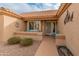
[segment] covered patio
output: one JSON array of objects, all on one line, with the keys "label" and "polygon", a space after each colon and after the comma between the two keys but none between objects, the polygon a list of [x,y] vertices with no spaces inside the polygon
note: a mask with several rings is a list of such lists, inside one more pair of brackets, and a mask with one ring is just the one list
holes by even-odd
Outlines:
[{"label": "covered patio", "polygon": [[[3,56],[5,52],[4,51],[5,51],[10,53],[8,54],[11,55],[12,55],[13,52],[14,51],[14,52],[17,51],[17,52],[20,51],[21,51],[20,53],[16,54],[16,55],[20,55],[21,54],[22,56],[23,52],[22,49],[20,50],[19,48],[21,47],[17,47],[17,45],[16,45],[11,48],[12,47],[8,47],[8,45],[5,49],[5,45],[4,44],[9,38],[14,37],[31,38],[35,41],[33,42],[37,42],[37,43],[33,43],[35,44],[31,46],[31,49],[35,49],[32,51],[33,50],[29,50],[31,51],[34,53],[31,55],[36,55],[36,56],[40,55],[44,55],[45,57],[45,55],[49,56],[56,55],[58,56],[59,55],[57,49],[58,46],[66,46],[65,38],[65,34],[63,32],[59,33],[60,32],[59,29],[59,22],[58,22],[60,18],[59,18],[61,15],[66,9],[67,8],[69,8],[67,7],[71,5],[69,4],[62,4],[59,10],[58,11],[54,10],[42,11],[29,13],[25,13],[18,15],[12,12],[9,12],[11,11],[4,9],[6,8],[1,8],[0,11],[1,14],[0,15],[1,20],[0,21],[1,30],[0,31],[1,32],[0,36],[2,40],[0,42],[4,42],[3,45],[3,47],[1,44],[2,49],[0,51],[4,53],[2,54]],[[27,54],[28,53],[32,54],[30,53],[32,52],[28,52],[28,51],[30,48],[27,48]],[[12,51],[8,51],[7,49],[11,49]],[[19,51],[16,50],[15,50],[16,47],[18,50]],[[26,51],[26,48],[23,49]],[[60,30],[62,28],[61,26]],[[13,54],[14,56],[15,54],[15,53]],[[24,54],[25,56],[26,54],[26,53]],[[36,41],[40,41],[38,42]],[[3,52],[3,48],[4,50]],[[7,55],[6,53],[5,55]],[[12,48],[13,48],[15,48],[13,49]],[[22,52],[22,54],[21,53]]]},{"label": "covered patio", "polygon": [[57,23],[58,17],[55,15],[57,11],[55,10],[51,11],[53,10],[48,10],[50,11],[45,11],[35,12],[26,14],[22,14],[20,15],[24,18],[22,18],[24,22],[25,26],[24,27],[24,32],[29,33],[31,32],[36,33],[41,33],[42,32],[41,36],[42,35],[52,35],[58,32],[57,29]]}]

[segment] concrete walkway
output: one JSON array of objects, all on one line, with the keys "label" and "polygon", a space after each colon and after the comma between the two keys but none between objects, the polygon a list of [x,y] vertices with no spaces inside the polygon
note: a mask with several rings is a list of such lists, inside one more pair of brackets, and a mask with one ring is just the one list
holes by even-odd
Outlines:
[{"label": "concrete walkway", "polygon": [[39,56],[58,56],[57,48],[56,47],[55,40],[53,38],[49,37],[44,37],[44,38],[42,42],[37,50],[36,54],[34,55]]}]

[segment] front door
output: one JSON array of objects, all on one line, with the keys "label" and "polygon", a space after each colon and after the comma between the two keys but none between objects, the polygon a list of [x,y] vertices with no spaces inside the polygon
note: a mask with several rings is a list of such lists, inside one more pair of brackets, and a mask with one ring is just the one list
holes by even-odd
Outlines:
[{"label": "front door", "polygon": [[53,22],[49,21],[46,21],[45,24],[45,33],[46,35],[50,35],[53,34],[53,30],[54,26],[53,28]]}]

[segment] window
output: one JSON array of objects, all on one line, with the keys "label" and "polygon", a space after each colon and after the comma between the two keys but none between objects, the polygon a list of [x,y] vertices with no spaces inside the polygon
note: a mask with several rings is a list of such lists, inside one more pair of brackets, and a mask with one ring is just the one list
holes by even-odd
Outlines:
[{"label": "window", "polygon": [[29,21],[29,31],[39,31],[39,27],[40,21]]}]

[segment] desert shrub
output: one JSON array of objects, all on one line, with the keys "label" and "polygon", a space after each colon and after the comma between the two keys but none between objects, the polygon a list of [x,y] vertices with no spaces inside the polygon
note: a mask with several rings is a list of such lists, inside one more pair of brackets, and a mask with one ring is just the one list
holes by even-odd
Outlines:
[{"label": "desert shrub", "polygon": [[21,39],[20,37],[10,37],[12,38],[8,39],[8,44],[10,44],[11,45],[20,43]]},{"label": "desert shrub", "polygon": [[21,40],[20,44],[23,46],[28,46],[33,44],[33,39],[31,38],[25,38]]}]

